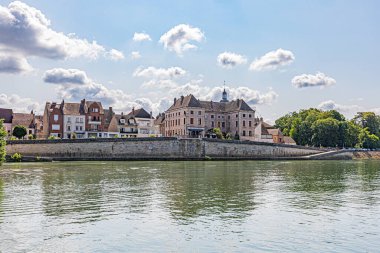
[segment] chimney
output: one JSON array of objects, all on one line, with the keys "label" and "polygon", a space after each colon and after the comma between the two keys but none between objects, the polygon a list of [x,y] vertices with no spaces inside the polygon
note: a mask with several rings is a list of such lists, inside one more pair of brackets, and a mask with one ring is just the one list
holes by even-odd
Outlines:
[{"label": "chimney", "polygon": [[177,99],[175,97],[174,100],[174,105],[176,103]]},{"label": "chimney", "polygon": [[263,122],[263,118],[261,117],[260,116],[260,121]]},{"label": "chimney", "polygon": [[132,111],[132,115],[136,114],[135,113],[135,108],[133,106]]},{"label": "chimney", "polygon": [[181,97],[181,105],[182,105],[184,98],[183,94]]},{"label": "chimney", "polygon": [[81,102],[83,104],[85,104],[86,100],[85,102],[85,99],[82,99]]},{"label": "chimney", "polygon": [[110,114],[113,115],[112,107],[109,107]]},{"label": "chimney", "polygon": [[152,111],[150,111],[150,118],[154,118],[152,116]]}]

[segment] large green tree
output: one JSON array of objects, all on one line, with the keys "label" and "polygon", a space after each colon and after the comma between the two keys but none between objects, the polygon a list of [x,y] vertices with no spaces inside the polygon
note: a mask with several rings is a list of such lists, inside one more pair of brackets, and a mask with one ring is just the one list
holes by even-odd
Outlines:
[{"label": "large green tree", "polygon": [[0,165],[1,165],[5,158],[6,151],[5,149],[6,143],[5,139],[7,135],[7,131],[6,133],[3,123],[3,119],[0,119]]},{"label": "large green tree", "polygon": [[368,128],[368,131],[372,134],[376,134],[374,135],[380,136],[380,116],[377,115],[373,112],[358,112],[355,116],[353,120],[359,125],[363,128]]},{"label": "large green tree", "polygon": [[371,133],[368,127],[361,130],[361,131],[358,138],[359,140],[359,147],[364,148],[373,149],[380,148],[380,141],[379,137],[374,134]]},{"label": "large green tree", "polygon": [[320,119],[314,122],[312,126],[312,142],[313,146],[333,147],[338,146],[339,140],[339,135],[340,129],[338,120],[333,118],[327,118],[325,119]]},{"label": "large green tree", "polygon": [[27,133],[27,129],[23,126],[18,125],[14,127],[12,134],[19,139],[23,138]]}]

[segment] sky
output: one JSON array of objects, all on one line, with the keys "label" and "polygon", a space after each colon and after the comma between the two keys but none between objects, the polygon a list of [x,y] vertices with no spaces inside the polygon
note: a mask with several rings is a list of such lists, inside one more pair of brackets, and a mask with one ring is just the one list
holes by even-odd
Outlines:
[{"label": "sky", "polygon": [[0,1],[0,108],[12,108],[16,111],[42,111],[47,101],[66,101],[78,102],[82,99],[102,101],[104,107],[112,106],[118,112],[128,112],[133,107],[142,107],[156,114],[167,110],[175,97],[191,94],[202,100],[220,101],[224,83],[230,100],[240,98],[248,102],[256,111],[258,115],[271,122],[289,112],[312,107],[324,110],[336,109],[350,119],[357,111],[373,111],[380,114],[379,90],[380,56],[380,1],[322,0],[290,0],[240,1],[214,0],[192,1],[128,1],[124,0],[104,1],[63,0],[47,1]]}]

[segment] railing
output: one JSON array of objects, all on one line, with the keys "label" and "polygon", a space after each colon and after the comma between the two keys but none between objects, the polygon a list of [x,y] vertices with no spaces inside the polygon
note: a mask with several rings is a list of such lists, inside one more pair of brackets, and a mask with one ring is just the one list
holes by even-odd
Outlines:
[{"label": "railing", "polygon": [[137,134],[138,132],[138,130],[132,130],[134,131],[128,130],[120,130],[120,133],[131,134]]}]

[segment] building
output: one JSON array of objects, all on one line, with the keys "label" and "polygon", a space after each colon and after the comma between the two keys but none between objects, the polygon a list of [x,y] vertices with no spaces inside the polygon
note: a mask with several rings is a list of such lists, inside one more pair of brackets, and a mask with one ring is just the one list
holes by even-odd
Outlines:
[{"label": "building", "polygon": [[192,95],[182,96],[178,99],[175,98],[173,104],[165,113],[165,136],[194,137],[204,137],[215,128],[219,128],[224,134],[228,134],[233,138],[244,140],[254,140],[255,120],[255,112],[243,99],[239,99],[231,101],[228,100],[227,92],[224,90],[222,94],[222,99],[220,102],[208,101],[201,101],[197,99]]},{"label": "building", "polygon": [[41,136],[46,140],[49,136],[53,136],[59,138],[63,138],[63,112],[62,108],[64,103],[63,100],[61,104],[54,102],[46,102],[44,110],[43,118],[42,123],[43,121],[43,133]]},{"label": "building", "polygon": [[23,126],[25,127],[27,131],[27,135],[35,135],[36,133],[35,116],[33,111],[30,112],[32,113],[13,113],[12,118],[12,132],[15,126]]},{"label": "building", "polygon": [[158,134],[159,137],[164,136],[165,136],[165,114],[160,112],[154,121],[155,130]]},{"label": "building", "polygon": [[79,138],[77,139],[86,138],[85,123],[85,115],[83,109],[83,108],[80,103],[65,103],[63,100],[62,104],[63,126],[63,138],[66,139]]},{"label": "building", "polygon": [[11,136],[12,134],[12,126],[13,110],[11,109],[0,108],[0,119],[3,119],[3,123],[5,130],[6,131],[8,136]]},{"label": "building", "polygon": [[127,115],[130,119],[134,119],[134,120],[137,125],[137,137],[147,137],[158,136],[159,133],[156,130],[154,123],[155,119],[152,116],[152,112],[148,113],[145,109],[141,108],[136,110],[133,108],[131,112]]}]

